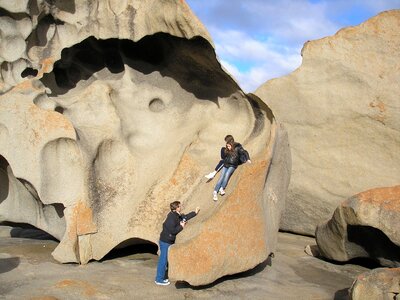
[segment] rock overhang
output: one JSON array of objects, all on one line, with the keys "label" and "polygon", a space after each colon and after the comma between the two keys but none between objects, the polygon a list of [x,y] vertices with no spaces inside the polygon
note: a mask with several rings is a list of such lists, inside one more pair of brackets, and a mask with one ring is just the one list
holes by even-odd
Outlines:
[{"label": "rock overhang", "polygon": [[[20,34],[26,41],[25,51],[4,64],[1,101],[0,122],[5,129],[0,132],[5,138],[0,145],[0,153],[11,163],[6,172],[16,186],[5,202],[13,202],[30,207],[46,218],[16,214],[15,220],[29,223],[45,230],[52,229],[61,242],[52,255],[59,261],[85,263],[92,259],[100,259],[117,245],[133,239],[139,239],[156,243],[166,209],[172,200],[181,200],[189,209],[200,204],[203,208],[202,213],[182,237],[182,241],[198,236],[203,224],[212,224],[213,214],[226,208],[229,200],[236,204],[246,200],[256,208],[254,214],[244,217],[244,224],[251,229],[251,219],[256,218],[259,225],[252,238],[260,251],[250,259],[244,259],[243,264],[195,278],[185,277],[188,282],[198,285],[211,282],[221,276],[245,270],[264,260],[274,248],[282,205],[276,205],[277,198],[283,202],[287,180],[266,184],[274,147],[286,154],[273,168],[287,178],[289,154],[284,130],[276,125],[268,108],[259,98],[246,96],[232,78],[222,70],[207,32],[183,1],[165,1],[163,10],[153,10],[158,1],[109,1],[48,2],[44,1],[27,2],[25,9],[17,7],[23,14],[12,22],[30,19],[31,25]],[[232,180],[232,193],[228,192],[226,203],[215,208],[207,196],[212,188],[201,181],[202,174],[218,160],[217,150],[225,133],[231,133],[249,149],[255,162],[254,166],[247,166]],[[241,181],[242,173],[259,178],[258,187],[247,191],[254,196],[247,197],[234,186]],[[35,188],[35,193],[26,193],[21,179]],[[240,235],[231,239],[231,247],[241,247]],[[57,203],[63,204],[62,218],[57,210],[51,209]],[[276,223],[266,224],[263,219],[272,216]],[[270,201],[273,205],[266,214],[265,207]],[[231,264],[235,258],[227,256],[226,263]],[[19,136],[12,143],[6,144],[12,136]],[[179,268],[175,268],[177,278],[181,277]],[[233,220],[221,218],[226,225]],[[9,18],[16,17],[10,8]],[[16,120],[13,115],[26,116]],[[220,251],[219,256],[224,257],[226,253]]]}]

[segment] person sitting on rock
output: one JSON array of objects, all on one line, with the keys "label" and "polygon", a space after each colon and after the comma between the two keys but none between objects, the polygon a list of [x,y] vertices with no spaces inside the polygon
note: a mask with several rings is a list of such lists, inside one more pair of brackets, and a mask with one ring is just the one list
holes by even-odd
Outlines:
[{"label": "person sitting on rock", "polygon": [[160,253],[158,262],[157,267],[157,271],[155,281],[156,285],[169,285],[170,283],[169,279],[165,276],[168,263],[168,250],[171,245],[175,243],[176,235],[183,230],[185,226],[187,221],[194,217],[199,213],[200,209],[198,206],[195,210],[191,212],[186,215],[181,212],[182,206],[179,201],[175,201],[170,204],[170,211],[167,216],[163,224],[163,228],[160,237],[159,243]]},{"label": "person sitting on rock", "polygon": [[213,194],[213,200],[216,201],[218,200],[218,191],[222,197],[225,193],[225,189],[231,176],[236,169],[239,165],[246,162],[251,163],[251,161],[248,152],[244,149],[240,143],[236,143],[232,136],[226,139],[226,146],[223,152],[223,156],[222,157],[223,161],[223,165],[220,177],[214,189]]},{"label": "person sitting on rock", "polygon": [[[213,172],[209,173],[210,174],[205,175],[206,178],[210,180],[214,178],[217,173],[222,169],[223,165],[223,161],[225,149],[225,147],[221,147],[220,154],[221,159],[220,160],[216,166]],[[233,137],[232,135],[228,135],[224,138],[225,142],[226,142],[231,139],[233,139]]]}]

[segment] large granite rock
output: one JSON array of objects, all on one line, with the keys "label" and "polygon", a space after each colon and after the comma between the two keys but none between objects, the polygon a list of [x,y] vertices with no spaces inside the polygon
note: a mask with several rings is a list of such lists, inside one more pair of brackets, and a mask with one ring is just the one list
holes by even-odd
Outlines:
[{"label": "large granite rock", "polygon": [[313,235],[316,226],[328,218],[341,201],[355,194],[377,186],[392,186],[399,183],[400,173],[400,128],[400,50],[400,10],[392,10],[380,14],[357,26],[342,29],[333,36],[305,43],[302,51],[303,63],[297,70],[287,76],[271,80],[262,85],[255,93],[270,106],[278,121],[283,122],[288,131],[293,159],[293,168],[286,206],[280,229],[305,234]]},{"label": "large granite rock", "polygon": [[321,255],[326,258],[333,260],[345,262],[353,258],[368,258],[378,261],[382,266],[395,267],[400,267],[400,233],[399,229],[400,219],[400,185],[395,187],[379,188],[367,191],[356,195],[343,202],[335,211],[332,218],[326,223],[317,227],[315,235],[317,244]]},{"label": "large granite rock", "polygon": [[355,300],[373,299],[374,300],[396,300],[400,299],[400,268],[378,268],[371,271],[363,273],[357,277],[352,286],[350,290],[350,299]]},{"label": "large granite rock", "polygon": [[[274,123],[271,140],[263,156],[265,158],[253,163],[252,167],[247,166],[239,170],[240,176],[235,178],[230,184],[237,187],[224,201],[212,209],[213,217],[196,224],[191,230],[185,231],[178,237],[176,245],[172,246],[169,255],[169,275],[173,278],[186,281],[193,285],[202,285],[207,282],[212,282],[222,276],[248,270],[249,266],[256,266],[267,258],[266,254],[273,253],[277,245],[277,236],[275,232],[279,229],[280,213],[283,209],[284,202],[280,200],[285,198],[289,182],[290,166],[290,154],[286,131]],[[205,197],[199,194],[198,197]]]},{"label": "large granite rock", "polygon": [[[287,136],[283,128],[275,121],[269,108],[256,96],[244,94],[231,77],[222,70],[206,30],[192,13],[184,1],[119,1],[28,1],[15,3],[0,1],[5,15],[0,18],[2,38],[0,44],[1,69],[0,97],[0,221],[32,224],[56,237],[61,242],[52,254],[57,261],[86,263],[92,259],[99,260],[114,248],[141,243],[157,243],[162,223],[172,201],[181,200],[188,211],[199,205],[202,209],[200,215],[191,221],[170,251],[170,276],[197,285],[209,283],[222,276],[247,270],[264,261],[275,248],[280,216],[284,203],[291,166]],[[213,183],[206,184],[204,176],[219,161],[219,149],[226,134],[232,134],[250,152],[253,163],[242,167],[233,175],[225,197],[216,205],[212,200]],[[198,273],[189,274],[193,266],[184,263],[194,258],[199,265]],[[183,247],[186,251],[182,263],[175,259]],[[240,259],[231,251],[243,248]],[[209,243],[200,244],[205,237]]]}]

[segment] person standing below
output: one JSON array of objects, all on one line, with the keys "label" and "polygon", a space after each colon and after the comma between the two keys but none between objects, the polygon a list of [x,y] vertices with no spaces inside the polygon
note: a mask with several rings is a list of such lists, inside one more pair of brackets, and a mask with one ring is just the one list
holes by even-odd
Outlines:
[{"label": "person standing below", "polygon": [[167,216],[163,224],[163,228],[161,233],[159,242],[160,252],[157,268],[157,271],[155,281],[156,285],[169,285],[170,283],[169,279],[166,276],[166,270],[168,263],[168,251],[170,246],[175,243],[176,235],[183,230],[186,225],[186,222],[197,215],[201,209],[198,207],[193,211],[185,215],[181,213],[182,206],[179,201],[175,201],[170,204],[170,211]]},{"label": "person standing below", "polygon": [[223,165],[220,177],[214,189],[213,194],[213,200],[216,201],[218,200],[218,191],[222,197],[225,193],[225,189],[231,176],[236,169],[239,165],[246,162],[251,163],[251,161],[248,152],[244,149],[240,143],[236,143],[231,135],[229,138],[225,138],[226,142],[226,146],[223,152]]}]

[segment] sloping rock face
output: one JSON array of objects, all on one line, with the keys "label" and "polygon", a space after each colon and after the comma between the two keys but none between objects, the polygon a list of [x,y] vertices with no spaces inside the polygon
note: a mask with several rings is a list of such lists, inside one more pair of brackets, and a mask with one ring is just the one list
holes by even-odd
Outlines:
[{"label": "sloping rock face", "polygon": [[360,25],[342,29],[333,36],[305,43],[302,51],[303,61],[301,66],[290,75],[269,81],[256,90],[255,94],[266,101],[279,121],[285,124],[289,134],[293,159],[293,169],[286,207],[282,220],[281,229],[304,234],[314,234],[316,226],[328,218],[341,201],[357,193],[379,186],[392,186],[399,183],[400,173],[400,158],[397,154],[400,150],[400,83],[400,10],[384,12]]},{"label": "sloping rock face", "polygon": [[378,261],[382,266],[395,267],[400,267],[400,233],[399,229],[400,215],[400,186],[380,188],[367,191],[354,196],[342,203],[335,211],[332,218],[326,223],[317,227],[315,235],[318,247],[322,256],[330,259],[343,262],[355,258],[365,257]]},{"label": "sloping rock face", "polygon": [[290,166],[290,155],[286,130],[274,123],[272,133],[271,141],[264,154],[265,159],[253,163],[252,167],[247,166],[240,170],[240,177],[229,184],[234,184],[237,188],[227,196],[227,199],[217,205],[213,210],[213,217],[205,220],[189,231],[185,231],[179,236],[176,245],[172,246],[169,255],[169,275],[173,278],[180,280],[187,281],[193,285],[203,285],[208,282],[212,282],[225,275],[232,274],[247,270],[249,265],[256,266],[267,258],[266,254],[274,252],[277,245],[277,237],[275,232],[279,229],[280,214],[284,207],[284,203],[281,199],[285,198],[289,182]]},{"label": "sloping rock face", "polygon": [[[59,261],[85,263],[103,258],[112,248],[143,243],[157,243],[162,224],[172,201],[180,200],[188,211],[199,205],[202,209],[200,215],[190,222],[170,252],[170,276],[196,284],[207,284],[221,276],[249,269],[261,262],[275,249],[280,217],[289,181],[291,163],[287,136],[283,127],[276,123],[270,110],[257,96],[244,94],[230,76],[223,71],[217,59],[208,33],[183,1],[95,1],[21,1],[17,3],[1,1],[4,16],[0,18],[2,38],[0,48],[1,65],[0,130],[0,221],[28,223],[48,232],[61,241],[52,256]],[[213,185],[205,182],[204,175],[219,161],[219,150],[225,134],[232,134],[250,152],[253,164],[239,168],[232,178],[225,197],[216,206],[212,199]],[[204,253],[196,262],[221,269],[203,268],[200,275],[188,276],[190,265],[180,264],[174,259],[181,246],[186,248],[186,259],[192,259],[191,253]],[[217,237],[222,229],[211,225],[220,223],[227,228],[223,237],[198,248],[204,234]],[[231,250],[255,245],[254,251],[243,252],[239,265]],[[226,247],[216,254],[209,250],[217,241]],[[240,214],[241,232],[233,231]],[[224,266],[208,263],[213,259],[224,262]],[[250,215],[248,207],[254,208]]]},{"label": "sloping rock face", "polygon": [[371,299],[394,300],[400,299],[400,268],[379,268],[362,274],[357,277],[352,286],[350,290],[350,299],[354,300]]}]

